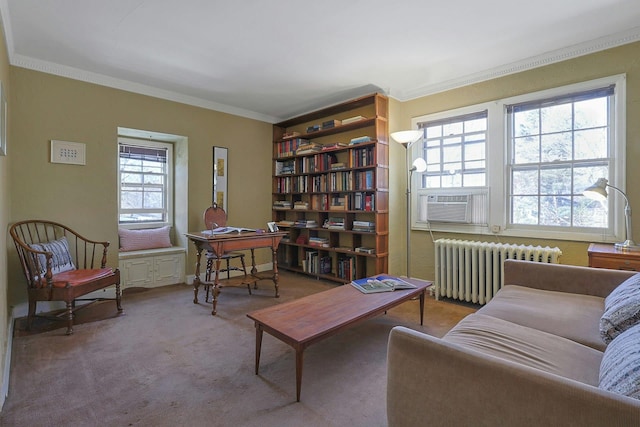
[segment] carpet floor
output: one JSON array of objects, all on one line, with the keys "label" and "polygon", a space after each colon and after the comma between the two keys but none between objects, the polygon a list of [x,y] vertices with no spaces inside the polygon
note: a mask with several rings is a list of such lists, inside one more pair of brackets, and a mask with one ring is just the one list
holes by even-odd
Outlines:
[{"label": "carpet floor", "polygon": [[[65,323],[38,318],[31,332],[24,331],[25,319],[16,320],[12,352],[9,395],[0,414],[0,426],[332,426],[386,426],[386,344],[391,327],[401,325],[436,336],[442,336],[462,318],[476,310],[475,306],[426,298],[424,327],[419,325],[419,306],[417,301],[409,301],[376,318],[368,320],[308,348],[305,352],[300,403],[295,400],[295,353],[292,348],[268,334],[264,334],[259,375],[254,374],[255,327],[245,313],[332,288],[337,284],[283,271],[280,276],[280,298],[275,300],[272,282],[263,281],[250,297],[246,288],[223,288],[219,298],[217,316],[211,316],[211,304],[204,304],[204,293],[200,291],[200,304],[193,304],[193,287],[182,284],[150,289],[126,289],[123,296],[124,315],[116,316],[115,302],[101,302],[79,311],[72,336],[65,336]],[[429,399],[429,390],[424,390],[425,406]]]}]

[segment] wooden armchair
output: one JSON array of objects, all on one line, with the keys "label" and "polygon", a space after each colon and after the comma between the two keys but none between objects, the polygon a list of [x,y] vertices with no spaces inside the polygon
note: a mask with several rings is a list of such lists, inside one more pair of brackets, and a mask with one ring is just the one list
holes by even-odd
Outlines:
[{"label": "wooden armchair", "polygon": [[[62,301],[66,302],[67,335],[73,334],[73,320],[76,301],[116,300],[118,313],[122,312],[121,301],[120,270],[106,267],[107,251],[110,242],[100,242],[87,239],[66,226],[55,222],[40,220],[28,220],[13,224],[10,228],[10,234],[14,241],[27,283],[29,305],[27,326],[30,330],[36,311],[37,301]],[[116,284],[116,298],[78,298],[92,292]]]}]

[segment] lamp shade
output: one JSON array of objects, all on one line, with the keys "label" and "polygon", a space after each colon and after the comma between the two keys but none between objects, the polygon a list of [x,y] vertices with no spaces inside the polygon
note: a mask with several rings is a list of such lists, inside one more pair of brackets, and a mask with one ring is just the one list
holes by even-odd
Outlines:
[{"label": "lamp shade", "polygon": [[608,195],[606,188],[608,184],[608,180],[604,178],[600,178],[597,182],[584,190],[583,194],[587,197],[596,200],[602,201],[606,199]]},{"label": "lamp shade", "polygon": [[413,162],[413,166],[412,170],[416,172],[420,173],[424,172],[427,168],[427,166],[426,162],[423,158],[419,157]]},{"label": "lamp shade", "polygon": [[391,133],[391,137],[397,142],[402,144],[406,146],[406,145],[411,144],[419,140],[423,135],[423,130],[407,130],[405,131],[399,131]]}]

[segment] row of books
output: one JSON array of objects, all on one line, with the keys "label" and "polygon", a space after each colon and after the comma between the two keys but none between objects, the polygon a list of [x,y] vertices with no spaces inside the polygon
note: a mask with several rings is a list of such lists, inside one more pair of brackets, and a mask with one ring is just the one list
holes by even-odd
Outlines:
[{"label": "row of books", "polygon": [[313,251],[309,251],[305,253],[305,258],[302,262],[303,271],[313,274],[331,274],[331,266],[332,262],[331,257],[327,256],[320,256],[319,252]]},{"label": "row of books", "polygon": [[275,144],[274,148],[276,153],[274,153],[277,158],[288,157],[295,155],[300,145],[306,144],[310,142],[308,139],[294,137],[289,139],[281,141]]},{"label": "row of books", "polygon": [[310,219],[297,219],[294,224],[294,227],[301,228],[316,228],[319,226],[318,225],[317,221]]},{"label": "row of books", "polygon": [[356,220],[357,221],[353,221],[352,228],[353,231],[372,232],[376,231],[375,230],[375,222],[364,221]]},{"label": "row of books", "polygon": [[[320,194],[313,194],[309,197],[310,202],[300,200],[293,203],[287,200],[277,200],[272,203],[273,210],[288,210],[292,209],[301,210],[314,210],[325,211],[338,210],[342,211],[355,210],[370,212],[375,210],[375,193],[365,192],[355,192],[351,196],[344,194],[329,194],[328,192]],[[322,190],[314,188],[313,192],[318,192]]]},{"label": "row of books", "polygon": [[355,261],[354,257],[348,256],[338,257],[336,268],[336,276],[344,280],[349,281],[355,279],[356,275]]}]

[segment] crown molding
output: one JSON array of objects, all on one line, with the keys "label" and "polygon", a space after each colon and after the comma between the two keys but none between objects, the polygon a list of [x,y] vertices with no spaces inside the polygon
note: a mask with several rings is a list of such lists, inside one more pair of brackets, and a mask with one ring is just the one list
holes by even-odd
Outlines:
[{"label": "crown molding", "polygon": [[21,55],[13,54],[10,58],[10,64],[14,66],[95,84],[153,97],[185,104],[270,123],[276,123],[279,118],[215,102],[208,100],[133,82],[58,64]]},{"label": "crown molding", "polygon": [[608,49],[635,42],[640,40],[640,26],[629,30],[557,50],[491,69],[458,78],[405,91],[396,91],[388,95],[399,101],[403,102],[430,95],[513,74],[533,69]]}]

